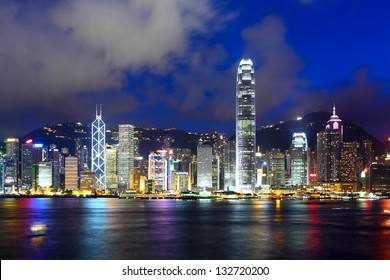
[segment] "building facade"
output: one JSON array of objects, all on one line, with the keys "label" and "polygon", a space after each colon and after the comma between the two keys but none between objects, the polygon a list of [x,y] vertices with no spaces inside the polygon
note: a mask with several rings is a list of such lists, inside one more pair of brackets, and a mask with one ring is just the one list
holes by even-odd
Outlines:
[{"label": "building facade", "polygon": [[291,185],[308,185],[309,172],[308,151],[307,137],[305,133],[294,133],[292,143],[290,150],[291,158],[290,156],[291,164]]},{"label": "building facade", "polygon": [[235,191],[241,193],[249,193],[253,191],[255,187],[256,179],[255,161],[256,129],[255,98],[255,88],[254,67],[252,61],[249,59],[242,59],[238,67],[236,91],[236,174]]},{"label": "building facade", "polygon": [[78,158],[73,156],[69,156],[65,158],[65,190],[76,190],[79,188],[78,167]]},{"label": "building facade", "polygon": [[213,162],[212,148],[211,146],[206,144],[202,144],[197,147],[197,187],[201,189],[208,189],[212,188],[212,160]]},{"label": "building facade", "polygon": [[335,182],[340,181],[340,170],[341,152],[343,137],[343,131],[342,122],[338,116],[336,115],[335,106],[333,108],[333,114],[327,122],[325,130],[317,133],[317,182]]},{"label": "building facade", "polygon": [[168,158],[167,151],[165,150],[159,150],[151,153],[150,152],[149,157],[148,179],[153,181],[154,183],[154,187],[155,191],[166,191],[168,186]]},{"label": "building facade", "polygon": [[106,146],[106,129],[105,124],[102,119],[102,109],[100,105],[100,111],[96,106],[96,117],[92,124],[91,133],[92,144],[91,161],[91,168],[96,174],[96,184],[98,188],[102,189],[106,189],[106,156],[105,152]]},{"label": "building facade", "polygon": [[130,183],[130,179],[131,173],[134,169],[134,126],[127,124],[119,125],[119,137],[117,155],[117,164],[118,186],[119,189],[131,189]]}]

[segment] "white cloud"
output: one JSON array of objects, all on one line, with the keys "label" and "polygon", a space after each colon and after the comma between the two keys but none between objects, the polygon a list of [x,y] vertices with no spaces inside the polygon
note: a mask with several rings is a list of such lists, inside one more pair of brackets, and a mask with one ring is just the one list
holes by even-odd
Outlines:
[{"label": "white cloud", "polygon": [[[162,1],[146,0],[91,0],[69,1],[61,0],[47,6],[33,6],[48,2],[33,3],[14,1],[0,1],[0,94],[8,101],[0,103],[0,118],[25,110],[27,106],[39,106],[43,109],[51,108],[60,101],[64,102],[76,111],[86,104],[80,104],[79,94],[85,92],[104,92],[111,88],[114,92],[122,92],[124,72],[129,70],[136,72],[145,68],[156,73],[165,74],[171,70],[172,59],[185,56],[191,44],[191,36],[210,32],[210,24],[213,20],[213,26],[218,26],[219,19],[216,11],[209,0],[190,1],[182,0],[166,0]],[[59,109],[64,115],[71,115],[63,102]]]}]

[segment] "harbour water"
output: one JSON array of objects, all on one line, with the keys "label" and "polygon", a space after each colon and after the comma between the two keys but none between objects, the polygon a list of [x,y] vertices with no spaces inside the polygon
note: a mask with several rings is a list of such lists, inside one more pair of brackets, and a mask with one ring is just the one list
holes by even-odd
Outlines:
[{"label": "harbour water", "polygon": [[[0,258],[21,260],[30,259],[88,260],[183,259],[246,259],[279,260],[297,259],[304,260],[339,259],[390,260],[390,214],[384,211],[390,209],[390,200],[352,200],[348,201],[318,200],[204,200],[190,201],[163,199],[159,200],[124,200],[112,198],[8,198],[0,200]],[[27,234],[29,227],[35,223],[44,223],[47,227],[47,235],[31,236]]]}]

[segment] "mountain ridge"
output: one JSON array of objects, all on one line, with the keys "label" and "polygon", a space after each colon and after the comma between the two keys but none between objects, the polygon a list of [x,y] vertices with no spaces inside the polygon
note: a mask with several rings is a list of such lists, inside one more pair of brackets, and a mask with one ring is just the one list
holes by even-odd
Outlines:
[{"label": "mountain ridge", "polygon": [[[261,151],[266,151],[274,148],[278,148],[283,151],[289,149],[294,132],[304,132],[307,136],[309,148],[314,149],[316,145],[316,136],[317,132],[324,130],[325,126],[331,115],[330,113],[319,111],[309,113],[302,117],[297,119],[282,121],[276,124],[265,125],[257,129],[256,134],[256,145],[259,146]],[[20,143],[24,143],[28,139],[32,139],[36,142],[40,142],[46,145],[55,144],[60,148],[65,147],[69,148],[71,154],[75,154],[76,145],[87,145],[89,148],[91,143],[90,132],[90,125],[79,123],[63,123],[48,125],[34,130],[20,138]],[[196,149],[200,137],[206,135],[212,135],[209,133],[202,133],[188,132],[184,130],[173,128],[159,129],[161,128],[145,128],[135,127],[135,134],[140,140],[139,145],[140,155],[146,158],[150,150],[161,149],[164,139],[171,137],[174,141],[170,144],[173,148],[177,147],[190,149],[196,155]],[[385,145],[358,125],[348,121],[343,120],[344,134],[344,141],[348,142],[356,140],[360,142],[365,139],[370,139],[373,144],[373,148],[376,155],[384,154],[385,149]],[[108,130],[106,137],[106,142],[113,145],[116,142],[115,135],[115,130]],[[229,139],[234,139],[235,135],[234,133]],[[213,142],[212,137],[208,141]]]}]

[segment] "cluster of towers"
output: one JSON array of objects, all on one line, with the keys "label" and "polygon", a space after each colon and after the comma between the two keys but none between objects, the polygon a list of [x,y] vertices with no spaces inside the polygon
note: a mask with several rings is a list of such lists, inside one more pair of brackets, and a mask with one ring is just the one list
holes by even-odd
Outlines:
[{"label": "cluster of towers", "polygon": [[[353,191],[370,188],[376,189],[390,188],[390,172],[389,165],[375,163],[371,140],[348,142],[343,141],[343,125],[333,105],[333,114],[325,125],[325,129],[317,133],[317,145],[315,150],[310,150],[305,132],[293,132],[290,149],[286,151],[275,149],[262,153],[256,149],[256,104],[254,68],[251,59],[242,59],[238,67],[236,86],[236,137],[229,140],[219,132],[199,140],[196,155],[186,148],[172,148],[170,144],[175,140],[166,137],[160,150],[152,151],[145,160],[137,155],[137,140],[135,136],[135,126],[128,124],[119,125],[115,145],[107,145],[106,140],[106,126],[102,117],[102,107],[96,107],[96,117],[91,126],[91,150],[79,143],[76,156],[69,155],[67,149],[58,150],[55,145],[47,146],[28,140],[20,146],[18,138],[6,138],[6,156],[0,158],[0,186],[2,191],[8,193],[41,189],[90,190],[99,190],[113,193],[129,190],[149,192],[180,191],[233,191],[239,193],[252,193],[261,189],[316,185],[328,191]],[[387,163],[390,163],[390,137],[388,138]]]}]

